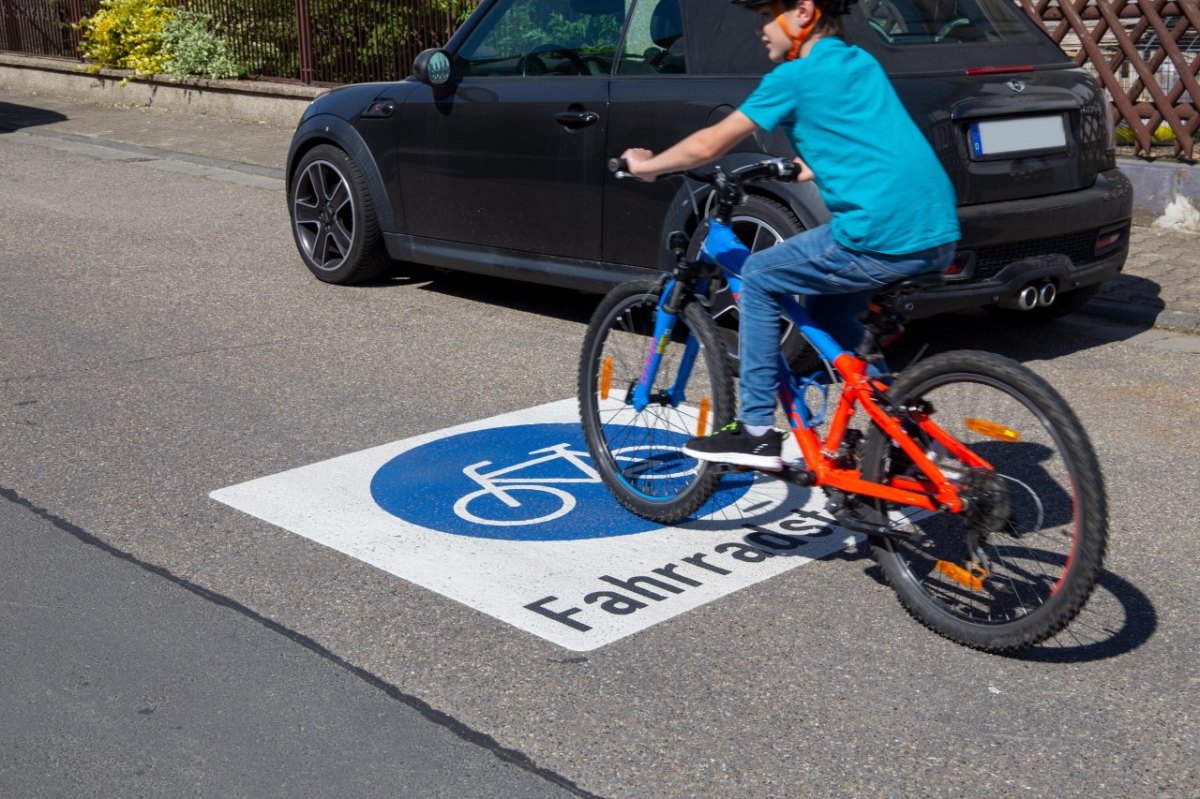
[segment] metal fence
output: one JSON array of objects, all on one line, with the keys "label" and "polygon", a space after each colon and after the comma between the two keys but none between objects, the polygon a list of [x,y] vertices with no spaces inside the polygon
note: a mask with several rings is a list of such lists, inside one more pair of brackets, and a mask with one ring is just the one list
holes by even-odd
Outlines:
[{"label": "metal fence", "polygon": [[[235,58],[249,69],[252,77],[326,85],[355,82],[397,80],[408,74],[414,56],[424,48],[442,44],[480,0],[179,0],[179,4],[212,15],[219,31],[230,41]],[[1150,153],[1155,146],[1172,146],[1176,155],[1192,156],[1200,126],[1200,83],[1200,0],[1016,0],[1076,62],[1093,72],[1109,92],[1114,118],[1131,132],[1136,151]],[[79,48],[78,20],[97,11],[101,0],[0,0],[0,51],[78,59]]]},{"label": "metal fence", "polygon": [[[178,5],[213,16],[216,29],[230,42],[234,57],[249,70],[251,77],[326,85],[356,82],[398,80],[409,74],[413,59],[423,49],[443,44],[481,0],[179,0]],[[0,0],[0,51],[78,59],[80,40],[77,22],[99,10],[101,0]]]}]

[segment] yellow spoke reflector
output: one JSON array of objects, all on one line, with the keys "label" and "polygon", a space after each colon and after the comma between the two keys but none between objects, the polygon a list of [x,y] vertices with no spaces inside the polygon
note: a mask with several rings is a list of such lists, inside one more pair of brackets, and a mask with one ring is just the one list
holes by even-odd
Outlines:
[{"label": "yellow spoke reflector", "polygon": [[936,569],[949,578],[970,589],[978,591],[983,589],[982,578],[987,578],[987,572],[981,568],[974,571],[969,571],[956,564],[940,560],[936,564]]},{"label": "yellow spoke reflector", "polygon": [[600,380],[600,398],[607,401],[611,384],[613,357],[610,355],[604,358],[601,371]]},{"label": "yellow spoke reflector", "polygon": [[964,422],[967,429],[986,437],[1001,441],[1014,442],[1021,440],[1021,435],[1016,431],[997,423],[975,418],[966,418]]},{"label": "yellow spoke reflector", "polygon": [[697,437],[701,437],[706,435],[707,424],[708,416],[710,411],[711,401],[707,396],[700,399],[699,414],[697,424]]}]

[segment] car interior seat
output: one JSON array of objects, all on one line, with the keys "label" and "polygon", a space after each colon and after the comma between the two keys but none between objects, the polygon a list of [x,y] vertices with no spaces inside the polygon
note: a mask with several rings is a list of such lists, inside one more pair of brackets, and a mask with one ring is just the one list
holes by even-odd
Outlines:
[{"label": "car interior seat", "polygon": [[685,62],[683,42],[683,26],[679,0],[659,0],[652,13],[650,24],[650,36],[655,45],[645,55],[646,63],[653,66],[658,73],[685,73]]}]

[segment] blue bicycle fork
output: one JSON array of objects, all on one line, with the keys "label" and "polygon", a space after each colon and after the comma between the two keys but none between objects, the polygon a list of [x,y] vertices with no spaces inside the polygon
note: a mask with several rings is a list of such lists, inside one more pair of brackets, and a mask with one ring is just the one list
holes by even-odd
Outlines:
[{"label": "blue bicycle fork", "polygon": [[[671,339],[678,316],[679,287],[676,278],[671,278],[665,283],[657,308],[653,343],[640,378],[633,392],[632,405],[639,413],[660,397],[653,397],[651,393],[663,355]],[[729,224],[711,218],[700,256],[702,261],[717,265],[722,271],[736,302],[740,296],[742,287],[741,270],[750,251],[736,235]],[[781,308],[824,360],[831,363],[846,351],[830,336],[812,323],[811,317],[794,296],[781,297]],[[674,383],[664,397],[673,408],[685,401],[684,389],[699,351],[699,343],[694,335],[689,335]],[[780,393],[789,412],[796,412],[808,427],[820,421],[801,400],[804,386],[796,385],[784,357],[780,354],[780,372],[789,391]],[[696,293],[701,296],[707,289],[707,279],[696,284]]]}]

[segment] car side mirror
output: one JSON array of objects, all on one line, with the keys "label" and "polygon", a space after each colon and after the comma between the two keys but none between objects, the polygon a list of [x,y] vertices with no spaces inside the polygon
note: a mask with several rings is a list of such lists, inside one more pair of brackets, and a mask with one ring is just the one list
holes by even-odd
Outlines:
[{"label": "car side mirror", "polygon": [[446,51],[439,48],[430,48],[419,53],[414,60],[413,69],[415,76],[421,81],[437,89],[445,87],[450,83],[453,76],[452,62]]}]

